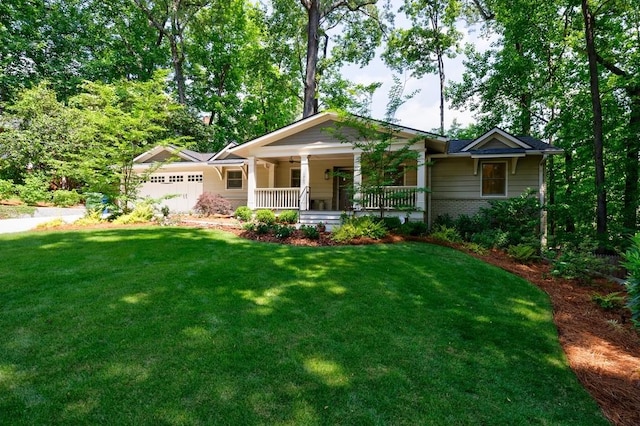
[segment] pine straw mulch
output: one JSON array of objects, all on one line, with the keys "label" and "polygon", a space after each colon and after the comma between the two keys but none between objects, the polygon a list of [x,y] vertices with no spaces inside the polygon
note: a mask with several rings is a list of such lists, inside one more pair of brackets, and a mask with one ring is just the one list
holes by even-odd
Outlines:
[{"label": "pine straw mulch", "polygon": [[[552,302],[554,321],[557,327],[560,341],[571,367],[583,385],[598,403],[607,419],[614,425],[625,426],[640,426],[640,334],[633,329],[629,321],[630,313],[626,308],[609,311],[601,309],[591,300],[594,294],[604,295],[624,290],[619,284],[599,278],[588,284],[582,284],[576,281],[551,277],[549,263],[540,262],[523,265],[515,262],[504,253],[496,250],[481,256],[456,245],[443,244],[466,252],[473,256],[517,275],[536,285],[548,294]],[[285,244],[312,246],[338,245],[330,239],[330,233],[321,233],[318,240],[307,240],[298,230],[291,237],[281,240],[272,235],[261,235],[241,229],[236,222],[180,221],[179,226],[219,229],[252,240]],[[429,238],[408,238],[392,235],[382,240],[360,239],[350,244],[396,243],[408,240],[442,244]],[[72,225],[66,225],[57,229],[72,229],[79,228]],[[96,226],[100,228],[114,228],[112,224]]]},{"label": "pine straw mulch", "polygon": [[[612,292],[624,292],[620,284],[603,279],[597,279],[588,284],[552,277],[549,263],[539,262],[524,265],[515,262],[503,252],[494,250],[482,255],[471,252],[458,245],[444,244],[460,250],[521,277],[537,286],[547,293],[552,301],[554,321],[557,327],[560,341],[571,367],[583,385],[597,402],[608,420],[613,424],[623,426],[640,426],[640,335],[630,324],[630,313],[627,309],[603,310],[591,300],[594,294],[606,295]],[[233,227],[209,226],[233,233],[241,237],[258,241],[310,246],[337,245],[330,238],[330,233],[321,233],[319,240],[307,240],[298,230],[290,237],[281,241],[272,235],[261,235]],[[394,243],[408,240],[400,236],[392,235],[382,240],[358,239],[351,244]],[[428,238],[407,238],[411,240],[443,244]],[[203,224],[194,226],[208,226]]]}]

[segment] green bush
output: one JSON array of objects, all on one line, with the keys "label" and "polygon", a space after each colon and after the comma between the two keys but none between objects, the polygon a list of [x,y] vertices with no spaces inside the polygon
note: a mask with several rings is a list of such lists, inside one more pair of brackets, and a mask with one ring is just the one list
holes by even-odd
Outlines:
[{"label": "green bush", "polygon": [[624,296],[621,295],[621,292],[613,292],[605,295],[595,294],[592,295],[591,300],[597,304],[597,305],[606,310],[612,310],[621,308],[624,304]]},{"label": "green bush", "polygon": [[276,217],[274,212],[270,210],[264,209],[260,210],[258,210],[255,215],[255,218],[258,223],[265,224],[270,226],[276,223]]},{"label": "green bush", "polygon": [[551,273],[554,276],[570,279],[574,279],[579,281],[585,283],[590,281],[594,272],[603,270],[605,265],[603,261],[595,256],[592,252],[581,250],[566,250],[558,258],[554,260]]},{"label": "green bush", "polygon": [[391,216],[389,217],[384,217],[382,218],[382,222],[386,229],[391,232],[395,232],[399,230],[402,226],[402,222],[399,217]]},{"label": "green bush", "polygon": [[0,179],[0,200],[6,200],[12,198],[15,194],[15,187],[13,181]]},{"label": "green bush", "polygon": [[278,221],[281,223],[288,224],[294,224],[298,222],[298,212],[293,210],[285,210],[280,213],[278,217]]},{"label": "green bush", "polygon": [[471,236],[471,242],[481,245],[489,249],[494,248],[506,248],[509,244],[509,238],[508,233],[499,229],[487,229]]},{"label": "green bush", "polygon": [[472,236],[477,233],[481,232],[482,230],[487,229],[487,224],[482,223],[482,219],[479,215],[473,216],[469,216],[465,214],[461,214],[454,222],[454,225],[463,239],[466,241],[471,241]]},{"label": "green bush", "polygon": [[90,192],[85,194],[85,206],[88,212],[94,212],[92,211],[102,212],[104,209],[109,198],[105,194],[94,192]]},{"label": "green bush", "polygon": [[204,192],[199,197],[193,210],[198,214],[206,216],[218,214],[225,215],[229,214],[232,210],[230,202],[218,194],[208,192]]},{"label": "green bush", "polygon": [[498,229],[507,234],[508,241],[503,244],[497,246],[503,248],[512,245],[534,241],[539,241],[540,237],[540,205],[535,191],[529,189],[518,197],[505,200],[491,200],[489,208],[482,208],[475,219],[485,226],[485,229]]},{"label": "green bush", "polygon": [[380,239],[386,236],[388,232],[382,223],[370,216],[362,216],[360,217],[353,217],[346,220],[344,224],[333,230],[331,237],[335,242],[345,242],[364,237],[375,239]]},{"label": "green bush", "polygon": [[401,235],[410,236],[425,236],[428,232],[428,225],[423,222],[411,222],[407,221],[400,226],[399,232]]},{"label": "green bush", "polygon": [[456,229],[452,227],[448,227],[445,225],[440,225],[435,227],[433,231],[430,235],[433,238],[442,241],[456,243],[463,241],[460,235]]},{"label": "green bush", "polygon": [[248,222],[252,219],[253,213],[251,209],[249,207],[245,206],[240,206],[235,210],[234,215],[234,217],[241,221]]},{"label": "green bush", "polygon": [[17,188],[18,193],[21,200],[30,205],[37,204],[41,202],[47,202],[51,200],[51,194],[48,190],[50,184],[43,174],[35,172],[30,174],[26,177],[23,185],[18,185]]},{"label": "green bush", "polygon": [[627,296],[627,302],[626,306],[630,309],[632,316],[632,321],[635,327],[640,328],[640,232],[632,238],[632,245],[625,254],[625,261],[624,265],[628,272],[628,279],[626,284]]},{"label": "green bush", "polygon": [[524,244],[519,244],[517,245],[512,245],[508,247],[507,252],[508,255],[515,260],[521,263],[528,263],[538,258],[538,251],[536,247],[530,245]]},{"label": "green bush", "polygon": [[485,255],[488,253],[488,249],[478,244],[470,242],[463,242],[463,247],[468,250],[479,255]]},{"label": "green bush", "polygon": [[61,207],[69,207],[79,205],[82,199],[81,195],[75,191],[63,190],[57,190],[53,192],[52,197],[53,205]]},{"label": "green bush", "polygon": [[255,232],[259,235],[265,235],[271,232],[273,228],[272,229],[272,225],[267,224],[263,223],[257,223],[254,228]]},{"label": "green bush", "polygon": [[74,225],[81,226],[89,226],[105,222],[106,221],[102,218],[102,214],[100,210],[88,210],[84,217],[74,221]]},{"label": "green bush", "polygon": [[132,212],[120,216],[113,221],[113,223],[118,224],[128,224],[145,223],[151,221],[154,217],[154,211],[153,204],[149,202],[141,202],[136,205]]},{"label": "green bush", "polygon": [[275,237],[279,239],[285,239],[291,236],[295,230],[295,228],[290,226],[284,225],[275,225],[274,229],[273,230]]},{"label": "green bush", "polygon": [[306,225],[302,225],[300,228],[305,238],[313,240],[319,239],[320,235],[319,231],[318,231],[317,227],[313,226]]}]

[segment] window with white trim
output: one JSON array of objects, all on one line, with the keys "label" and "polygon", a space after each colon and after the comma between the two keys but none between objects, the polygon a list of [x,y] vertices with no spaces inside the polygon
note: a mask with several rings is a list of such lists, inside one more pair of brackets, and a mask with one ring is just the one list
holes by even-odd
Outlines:
[{"label": "window with white trim", "polygon": [[293,188],[297,188],[301,186],[301,170],[299,169],[291,169],[290,172],[290,187]]},{"label": "window with white trim", "polygon": [[163,176],[150,176],[150,182],[153,183],[164,183],[165,181],[165,177]]},{"label": "window with white trim", "polygon": [[482,177],[481,190],[482,196],[490,197],[503,196],[507,195],[507,162],[482,162]]},{"label": "window with white trim", "polygon": [[229,170],[231,171],[227,171],[226,178],[227,176],[227,183],[226,188],[229,189],[242,189],[243,185],[242,184],[242,171],[235,171]]},{"label": "window with white trim", "polygon": [[203,182],[203,175],[201,174],[198,174],[194,175],[188,175],[187,177],[187,181],[190,182]]},{"label": "window with white trim", "polygon": [[183,182],[184,178],[183,175],[170,175],[169,177],[169,181],[170,183]]}]

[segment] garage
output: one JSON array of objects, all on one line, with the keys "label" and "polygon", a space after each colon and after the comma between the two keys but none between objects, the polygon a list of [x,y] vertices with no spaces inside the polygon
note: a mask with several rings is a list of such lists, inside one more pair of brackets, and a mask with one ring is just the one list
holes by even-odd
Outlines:
[{"label": "garage", "polygon": [[203,192],[203,172],[173,172],[171,173],[154,173],[150,175],[140,188],[140,196],[157,199],[170,196],[170,198],[163,199],[160,204],[168,207],[172,213],[182,213],[192,211],[199,197]]}]

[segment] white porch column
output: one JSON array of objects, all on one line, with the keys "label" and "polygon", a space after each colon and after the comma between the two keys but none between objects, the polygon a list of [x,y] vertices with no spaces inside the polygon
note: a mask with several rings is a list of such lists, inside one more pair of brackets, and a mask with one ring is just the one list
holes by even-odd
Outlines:
[{"label": "white porch column", "polygon": [[[426,179],[426,170],[425,153],[421,150],[418,154],[417,162],[418,161],[417,177],[417,181],[418,187],[426,187],[427,184]],[[416,207],[418,211],[426,212],[426,193],[423,191],[419,191],[416,195]]]},{"label": "white porch column", "polygon": [[268,187],[271,188],[275,188],[275,173],[277,165],[273,164],[268,164]]},{"label": "white porch column", "polygon": [[359,210],[362,208],[358,202],[362,197],[361,190],[362,185],[361,162],[361,156],[358,152],[358,154],[354,154],[354,176],[353,174],[354,197],[353,210]]},{"label": "white porch column", "polygon": [[310,181],[309,176],[309,170],[308,155],[302,155],[301,158],[300,181],[300,200],[299,209],[304,211],[309,210],[309,193],[308,195]]},{"label": "white porch column", "polygon": [[255,190],[257,186],[256,177],[256,161],[255,157],[249,157],[248,160],[247,185],[247,207],[253,210],[256,208]]}]

